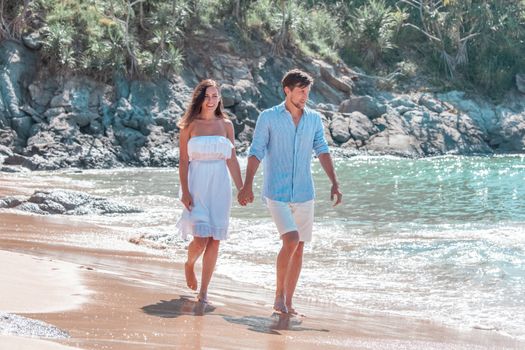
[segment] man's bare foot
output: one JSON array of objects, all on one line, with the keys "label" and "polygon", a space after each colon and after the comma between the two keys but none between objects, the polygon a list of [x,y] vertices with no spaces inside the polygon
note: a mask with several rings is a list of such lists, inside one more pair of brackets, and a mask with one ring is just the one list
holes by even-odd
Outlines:
[{"label": "man's bare foot", "polygon": [[289,315],[294,316],[302,317],[306,317],[306,315],[304,314],[300,314],[296,309],[291,306],[287,306],[288,311]]},{"label": "man's bare foot", "polygon": [[284,297],[280,296],[282,297],[276,297],[274,303],[274,310],[278,312],[284,313],[288,313],[288,310],[285,304],[285,300]]},{"label": "man's bare foot", "polygon": [[198,283],[195,275],[193,265],[189,265],[186,261],[185,266],[185,276],[187,284],[188,287],[193,290],[197,290]]}]

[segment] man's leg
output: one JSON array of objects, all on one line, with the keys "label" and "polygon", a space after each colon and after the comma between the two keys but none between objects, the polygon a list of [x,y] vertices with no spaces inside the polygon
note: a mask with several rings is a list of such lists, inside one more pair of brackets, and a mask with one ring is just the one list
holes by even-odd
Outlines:
[{"label": "man's leg", "polygon": [[293,307],[292,301],[301,271],[302,267],[304,246],[305,242],[311,241],[312,237],[314,214],[314,200],[301,203],[295,203],[292,207],[292,211],[295,223],[297,224],[300,242],[291,259],[287,273],[285,283],[285,299],[287,308],[290,313],[296,313]]},{"label": "man's leg", "polygon": [[282,243],[282,247],[277,258],[277,271],[276,292],[275,296],[274,309],[281,312],[288,312],[285,303],[286,303],[285,296],[285,283],[286,277],[291,261],[291,259],[295,252],[299,244],[299,235],[297,231],[292,231],[281,235]]},{"label": "man's leg", "polygon": [[187,260],[185,264],[185,276],[188,287],[193,290],[196,290],[198,285],[196,277],[194,271],[194,267],[195,263],[200,256],[203,252],[206,247],[209,238],[194,237],[188,248],[188,256]]},{"label": "man's leg", "polygon": [[203,259],[203,263],[201,281],[201,286],[200,291],[198,296],[198,300],[205,302],[207,301],[207,291],[216,263],[218,257],[218,253],[220,241],[210,238],[207,244],[204,254]]},{"label": "man's leg", "polygon": [[294,313],[295,311],[292,306],[292,301],[296,286],[301,272],[303,256],[304,242],[299,242],[296,250],[291,258],[286,275],[285,284],[285,304],[289,312]]}]

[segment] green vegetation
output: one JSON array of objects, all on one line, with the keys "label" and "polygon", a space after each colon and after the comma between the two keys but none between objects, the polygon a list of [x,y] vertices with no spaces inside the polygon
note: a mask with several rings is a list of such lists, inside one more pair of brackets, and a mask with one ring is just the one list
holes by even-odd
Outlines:
[{"label": "green vegetation", "polygon": [[[2,23],[0,33],[2,38],[18,40],[28,32],[38,33],[42,46],[41,54],[43,59],[51,68],[81,71],[102,76],[109,72],[119,71],[134,75],[142,75],[153,76],[179,70],[183,65],[182,44],[188,27],[192,18],[190,6],[185,2],[150,0],[113,0],[109,1],[97,0],[26,0],[23,5],[16,1],[0,1],[3,6],[1,16]],[[16,27],[11,23],[19,23]]]},{"label": "green vegetation", "polygon": [[525,0],[305,0],[22,0],[0,0],[0,39],[21,40],[23,36],[33,33],[42,43],[41,56],[51,68],[84,72],[105,77],[112,76],[106,73],[118,71],[134,76],[155,76],[181,71],[185,51],[192,49],[190,37],[218,30],[230,33],[236,48],[250,52],[255,40],[270,43],[272,55],[283,55],[290,52],[298,52],[335,62],[342,60],[352,65],[359,65],[375,74],[399,73],[412,80],[415,71],[427,75],[447,86],[476,89],[497,99],[512,86],[515,74],[525,67]]},{"label": "green vegetation", "polygon": [[387,4],[385,0],[373,0],[356,8],[345,22],[346,31],[350,34],[345,42],[343,47],[350,60],[367,67],[374,67],[383,59],[384,55],[388,53],[396,47],[396,36],[400,29],[403,22],[407,18],[407,14],[401,10],[393,8]]}]

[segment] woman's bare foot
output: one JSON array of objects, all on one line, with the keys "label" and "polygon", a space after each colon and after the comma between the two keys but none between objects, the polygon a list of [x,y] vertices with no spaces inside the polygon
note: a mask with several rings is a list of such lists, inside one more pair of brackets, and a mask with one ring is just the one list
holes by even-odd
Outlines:
[{"label": "woman's bare foot", "polygon": [[198,302],[203,303],[207,303],[205,304],[209,303],[207,293],[200,292],[197,297]]},{"label": "woman's bare foot", "polygon": [[194,266],[190,265],[186,262],[184,268],[185,266],[185,276],[187,284],[188,287],[193,290],[197,290],[198,283],[194,272]]},{"label": "woman's bare foot", "polygon": [[274,310],[278,312],[284,313],[288,313],[288,310],[285,304],[285,301],[284,296],[279,296],[281,297],[276,297],[274,303]]}]

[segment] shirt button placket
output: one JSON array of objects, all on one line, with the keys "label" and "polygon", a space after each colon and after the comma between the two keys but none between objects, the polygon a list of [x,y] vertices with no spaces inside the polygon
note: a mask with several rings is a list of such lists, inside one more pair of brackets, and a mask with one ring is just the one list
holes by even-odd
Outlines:
[{"label": "shirt button placket", "polygon": [[295,129],[294,146],[293,163],[294,161],[292,180],[293,184],[292,189],[292,202],[297,202],[296,198],[295,191],[299,184],[298,181],[297,173],[299,161],[299,156],[301,141],[301,130],[304,123],[302,119],[306,116],[303,116],[300,121],[297,127]]}]

